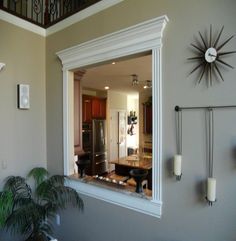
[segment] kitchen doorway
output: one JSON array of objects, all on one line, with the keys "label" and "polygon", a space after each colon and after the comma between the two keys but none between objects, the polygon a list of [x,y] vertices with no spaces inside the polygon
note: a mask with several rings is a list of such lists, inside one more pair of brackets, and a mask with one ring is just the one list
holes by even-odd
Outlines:
[{"label": "kitchen doorway", "polygon": [[[109,130],[110,135],[108,139],[109,141],[109,161],[116,160],[117,160],[126,156],[127,155],[126,132],[127,128],[126,121],[126,110],[111,110],[109,119],[110,121],[110,132]],[[114,164],[112,169],[110,167],[110,171],[114,170]]]}]

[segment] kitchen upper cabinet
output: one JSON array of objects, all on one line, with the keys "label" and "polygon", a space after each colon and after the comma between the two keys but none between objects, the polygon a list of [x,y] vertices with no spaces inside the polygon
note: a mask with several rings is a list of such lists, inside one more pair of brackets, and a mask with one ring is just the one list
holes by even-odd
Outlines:
[{"label": "kitchen upper cabinet", "polygon": [[96,98],[93,98],[92,101],[92,117],[95,118],[99,117],[100,115],[100,99]]},{"label": "kitchen upper cabinet", "polygon": [[82,99],[83,105],[82,110],[83,108],[83,115],[82,113],[83,118],[83,122],[91,122],[92,118],[92,100],[91,96],[83,95]]},{"label": "kitchen upper cabinet", "polygon": [[144,134],[152,134],[152,105],[150,104],[143,104],[143,130]]},{"label": "kitchen upper cabinet", "polygon": [[106,99],[98,98],[93,98],[92,101],[92,118],[105,119],[106,119]]},{"label": "kitchen upper cabinet", "polygon": [[102,119],[106,119],[106,99],[101,99],[100,102],[100,114]]},{"label": "kitchen upper cabinet", "polygon": [[104,98],[95,97],[91,96],[83,95],[83,122],[91,122],[93,118],[94,119],[106,119],[106,99]]}]

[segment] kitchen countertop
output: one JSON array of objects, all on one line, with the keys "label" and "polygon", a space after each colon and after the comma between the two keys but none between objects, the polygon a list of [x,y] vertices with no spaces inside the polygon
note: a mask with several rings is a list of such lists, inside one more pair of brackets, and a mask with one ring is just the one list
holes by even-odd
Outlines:
[{"label": "kitchen countertop", "polygon": [[74,174],[70,176],[70,178],[81,182],[100,187],[105,188],[122,193],[124,193],[132,196],[139,197],[145,199],[151,200],[152,198],[152,191],[147,189],[144,189],[144,193],[136,193],[135,191],[135,187],[129,185],[123,186],[112,183],[108,183],[103,181],[99,181],[99,180],[91,176],[85,176],[84,178],[80,178],[79,175],[80,174]]},{"label": "kitchen countertop", "polygon": [[117,165],[121,165],[130,167],[134,167],[148,170],[152,168],[152,157],[149,155],[145,155],[141,156],[137,155],[133,155],[125,157],[114,161],[110,161],[109,163]]}]

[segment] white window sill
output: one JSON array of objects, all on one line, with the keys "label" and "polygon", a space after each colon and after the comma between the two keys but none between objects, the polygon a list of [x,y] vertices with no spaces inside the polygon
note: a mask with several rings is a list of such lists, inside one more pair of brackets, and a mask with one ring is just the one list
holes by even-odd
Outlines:
[{"label": "white window sill", "polygon": [[110,203],[126,208],[143,213],[149,215],[160,218],[161,214],[161,209],[162,203],[153,201],[148,197],[144,195],[131,192],[120,189],[118,192],[116,188],[108,188],[102,185],[91,183],[86,183],[81,179],[73,177],[70,177],[69,181],[68,181],[67,185],[75,189],[78,193]]}]

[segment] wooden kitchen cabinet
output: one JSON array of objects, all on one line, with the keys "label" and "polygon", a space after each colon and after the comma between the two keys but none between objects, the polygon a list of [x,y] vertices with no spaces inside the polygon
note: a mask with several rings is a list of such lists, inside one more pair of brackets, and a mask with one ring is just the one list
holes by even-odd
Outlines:
[{"label": "wooden kitchen cabinet", "polygon": [[94,119],[106,119],[106,99],[104,98],[95,97],[91,96],[83,95],[83,122],[91,122],[93,118]]},{"label": "wooden kitchen cabinet", "polygon": [[92,117],[94,118],[98,118],[100,115],[100,99],[97,98],[93,98],[92,101]]},{"label": "wooden kitchen cabinet", "polygon": [[143,104],[143,130],[144,134],[152,134],[152,105],[148,104]]},{"label": "wooden kitchen cabinet", "polygon": [[106,99],[100,98],[95,97],[95,98],[92,99],[92,118],[105,119],[106,119]]},{"label": "wooden kitchen cabinet", "polygon": [[83,122],[91,122],[92,120],[92,100],[91,96],[83,95],[82,100],[82,114]]}]

